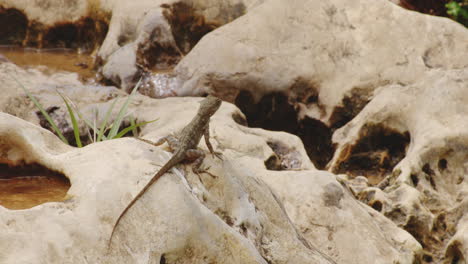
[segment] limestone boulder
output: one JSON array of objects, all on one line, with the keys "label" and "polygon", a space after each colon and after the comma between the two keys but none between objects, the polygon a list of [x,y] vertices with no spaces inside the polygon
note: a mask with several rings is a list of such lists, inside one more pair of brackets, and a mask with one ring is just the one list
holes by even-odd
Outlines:
[{"label": "limestone boulder", "polygon": [[[117,217],[154,174],[171,156],[161,147],[157,147],[129,138],[95,143],[82,148],[75,148],[65,145],[50,132],[8,114],[0,113],[0,161],[10,164],[34,163],[60,173],[69,179],[71,186],[64,201],[45,203],[26,210],[11,210],[1,207],[0,221],[5,228],[1,233],[3,246],[8,249],[0,253],[0,263],[30,263],[39,260],[51,263],[80,263],[84,260],[96,263],[180,262],[185,263],[221,262],[226,263],[375,263],[375,258],[387,262],[413,263],[421,254],[421,247],[415,239],[375,211],[356,201],[349,192],[336,181],[333,174],[315,170],[297,136],[281,132],[272,132],[243,126],[244,117],[237,108],[228,103],[224,103],[211,122],[211,140],[214,148],[223,153],[223,161],[208,155],[204,162],[209,173],[193,174],[187,165],[178,166],[155,183],[121,221],[108,249],[109,236]],[[141,133],[147,140],[154,140],[181,129],[192,117],[198,106],[199,98],[172,98],[157,100],[140,96],[132,106],[140,120],[160,119],[146,126]],[[199,146],[206,152],[207,146],[202,142]],[[15,241],[6,245],[4,241]]]},{"label": "limestone boulder", "polygon": [[176,71],[183,85],[175,92],[181,95],[191,95],[207,93],[214,93],[230,101],[234,101],[240,90],[250,91],[257,100],[263,95],[278,91],[284,93],[300,111],[300,116],[309,116],[331,126],[340,126],[354,117],[371,98],[374,91],[383,86],[393,84],[408,86],[425,78],[427,73],[434,70],[463,69],[468,66],[468,32],[463,26],[446,18],[434,17],[406,10],[390,2],[383,0],[376,1],[368,0],[353,1],[339,0],[316,1],[312,0],[297,0],[291,1],[271,0],[265,2],[238,19],[206,35],[196,46],[176,67]]},{"label": "limestone boulder", "polygon": [[[334,154],[325,169],[337,174],[347,174],[344,181],[357,197],[412,234],[424,247],[424,260],[439,262],[466,258],[467,254],[462,234],[465,220],[463,206],[467,188],[465,184],[466,164],[466,106],[468,86],[468,31],[462,25],[445,18],[429,16],[406,10],[388,1],[344,1],[340,0],[320,1],[289,1],[271,0],[265,2],[238,19],[206,35],[176,67],[177,76],[182,84],[175,92],[181,95],[212,93],[232,102],[236,101],[241,91],[249,91],[255,101],[271,93],[282,93],[298,113],[298,119],[309,118],[319,121],[330,129]],[[367,182],[353,182],[354,177],[367,177]]]},{"label": "limestone boulder", "polygon": [[125,1],[115,1],[109,8],[111,15],[108,33],[97,54],[97,64],[103,67],[101,72],[104,77],[125,90],[129,90],[137,81],[142,74],[154,70],[158,71],[172,69],[192,48],[202,36],[215,28],[228,22],[244,14],[248,8],[260,4],[262,0],[228,0],[220,1],[206,0],[174,1],[170,0],[148,1],[144,0],[137,3]]}]

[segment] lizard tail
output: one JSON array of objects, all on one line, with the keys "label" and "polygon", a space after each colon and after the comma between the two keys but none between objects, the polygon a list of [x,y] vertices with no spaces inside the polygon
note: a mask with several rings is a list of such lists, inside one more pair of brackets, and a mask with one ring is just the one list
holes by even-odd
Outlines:
[{"label": "lizard tail", "polygon": [[119,216],[116,222],[113,227],[108,243],[108,250],[109,252],[112,241],[113,236],[119,223],[122,218],[126,213],[135,203],[152,185],[155,182],[164,174],[170,169],[174,166],[174,162],[177,163],[179,162],[179,155],[174,155],[152,178],[138,194],[133,199],[122,212]]}]

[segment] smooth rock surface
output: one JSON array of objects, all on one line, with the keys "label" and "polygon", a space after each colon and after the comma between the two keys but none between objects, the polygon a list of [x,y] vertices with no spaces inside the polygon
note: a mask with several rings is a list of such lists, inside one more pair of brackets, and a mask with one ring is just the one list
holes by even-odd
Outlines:
[{"label": "smooth rock surface", "polygon": [[[463,26],[446,18],[434,17],[409,11],[384,0],[361,0],[357,1],[335,0],[295,0],[291,1],[269,0],[258,6],[245,15],[205,36],[196,46],[177,66],[176,71],[184,85],[176,92],[181,95],[194,95],[209,92],[215,93],[232,102],[240,90],[250,90],[256,98],[275,91],[283,92],[302,109],[302,114],[319,120],[331,126],[340,116],[333,116],[333,112],[343,104],[342,100],[355,94],[363,100],[369,100],[377,88],[390,84],[412,85],[434,69],[465,69],[468,65],[468,32]],[[314,96],[318,96],[317,100],[308,100]]]}]

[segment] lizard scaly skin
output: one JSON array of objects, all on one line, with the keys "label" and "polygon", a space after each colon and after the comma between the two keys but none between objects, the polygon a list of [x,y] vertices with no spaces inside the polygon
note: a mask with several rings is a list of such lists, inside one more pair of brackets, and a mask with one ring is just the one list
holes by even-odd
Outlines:
[{"label": "lizard scaly skin", "polygon": [[201,101],[199,109],[196,115],[188,125],[184,127],[177,137],[169,136],[163,138],[155,143],[142,139],[138,139],[157,146],[167,142],[170,148],[174,150],[174,154],[167,162],[153,177],[137,195],[133,199],[122,212],[118,218],[113,228],[109,241],[109,248],[112,242],[112,238],[117,226],[124,215],[145,192],[163,175],[173,167],[181,162],[186,160],[194,162],[193,171],[196,173],[200,172],[199,168],[205,155],[202,151],[197,149],[197,147],[202,136],[205,136],[205,141],[211,153],[217,155],[214,151],[212,146],[209,141],[209,124],[210,118],[219,108],[222,101],[218,98],[210,95]]}]

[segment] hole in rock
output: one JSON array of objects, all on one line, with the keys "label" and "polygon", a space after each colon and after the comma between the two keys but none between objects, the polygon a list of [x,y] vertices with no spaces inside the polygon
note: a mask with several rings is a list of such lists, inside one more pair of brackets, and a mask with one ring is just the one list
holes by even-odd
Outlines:
[{"label": "hole in rock", "polygon": [[438,167],[440,171],[442,171],[446,169],[447,169],[448,163],[447,165],[447,160],[445,159],[440,159],[438,163]]},{"label": "hole in rock", "polygon": [[203,36],[221,25],[220,23],[213,21],[207,21],[203,15],[198,14],[192,6],[182,2],[177,2],[171,5],[167,4],[163,4],[161,7],[165,8],[163,14],[171,26],[172,33],[179,48],[186,55]]},{"label": "hole in rock", "polygon": [[166,259],[164,254],[162,254],[160,260],[160,264],[166,264]]},{"label": "hole in rock", "polygon": [[335,173],[345,173],[353,176],[357,176],[361,175],[365,176],[369,179],[369,183],[374,185],[379,183],[385,176],[390,173],[395,165],[404,158],[407,147],[410,141],[410,135],[408,132],[402,133],[380,125],[369,125],[361,129],[359,142],[352,147],[351,151],[339,161],[339,165],[334,170]]},{"label": "hole in rock", "polygon": [[32,164],[16,166],[11,166],[7,164],[0,164],[0,204],[6,208],[15,210],[22,209],[27,209],[48,202],[54,202],[63,201],[71,185],[69,180],[63,174],[50,170],[43,166],[36,164]]},{"label": "hole in rock", "polygon": [[411,180],[413,184],[413,186],[417,187],[416,186],[418,185],[419,181],[418,176],[414,174],[411,174]]},{"label": "hole in rock", "polygon": [[[171,46],[162,46],[158,41],[152,41],[148,43],[143,43],[139,44],[137,54],[137,64],[142,65],[154,71],[169,70],[173,68],[181,59],[181,55],[178,50]],[[162,34],[159,28],[156,28],[151,34],[150,38],[154,40],[161,39]]]},{"label": "hole in rock", "polygon": [[21,45],[24,38],[25,40],[28,24],[28,20],[24,14],[20,11],[16,9],[12,8],[6,9],[0,6],[0,26],[0,41],[0,45]]},{"label": "hole in rock", "polygon": [[424,262],[428,263],[432,263],[433,262],[433,258],[432,256],[428,254],[424,254],[422,258]]},{"label": "hole in rock", "polygon": [[426,174],[431,176],[435,175],[434,171],[433,171],[428,163],[427,163],[422,167],[422,171],[426,173]]},{"label": "hole in rock", "polygon": [[323,169],[331,158],[334,152],[334,147],[331,141],[332,131],[324,124],[317,120],[306,117],[302,120],[298,121],[296,111],[292,105],[288,102],[288,98],[284,95],[280,93],[272,93],[264,96],[260,101],[256,103],[251,93],[247,91],[240,91],[234,102],[245,115],[247,119],[247,123],[249,127],[257,127],[274,131],[282,131],[297,135],[301,138],[309,157],[318,169]]},{"label": "hole in rock", "polygon": [[424,227],[423,229],[424,224],[419,221],[416,217],[410,215],[409,219],[404,227],[404,229],[414,237],[425,249],[426,245],[426,241],[424,241],[425,236]]},{"label": "hole in rock", "polygon": [[88,51],[94,50],[104,39],[108,29],[108,26],[106,22],[99,20],[95,20],[92,18],[86,17],[72,23],[59,23],[45,30],[42,45],[45,48],[66,48],[77,49],[79,48]]},{"label": "hole in rock", "polygon": [[266,168],[269,170],[273,170],[277,171],[281,170],[281,164],[279,158],[275,155],[271,155],[264,163]]},{"label": "hole in rock", "polygon": [[383,207],[381,202],[380,201],[376,201],[371,204],[370,205],[372,208],[379,212],[383,211],[382,210],[382,206]]},{"label": "hole in rock", "polygon": [[465,263],[465,259],[463,255],[462,246],[460,242],[456,241],[455,241],[448,247],[445,255],[446,259],[446,263],[457,264]]}]

